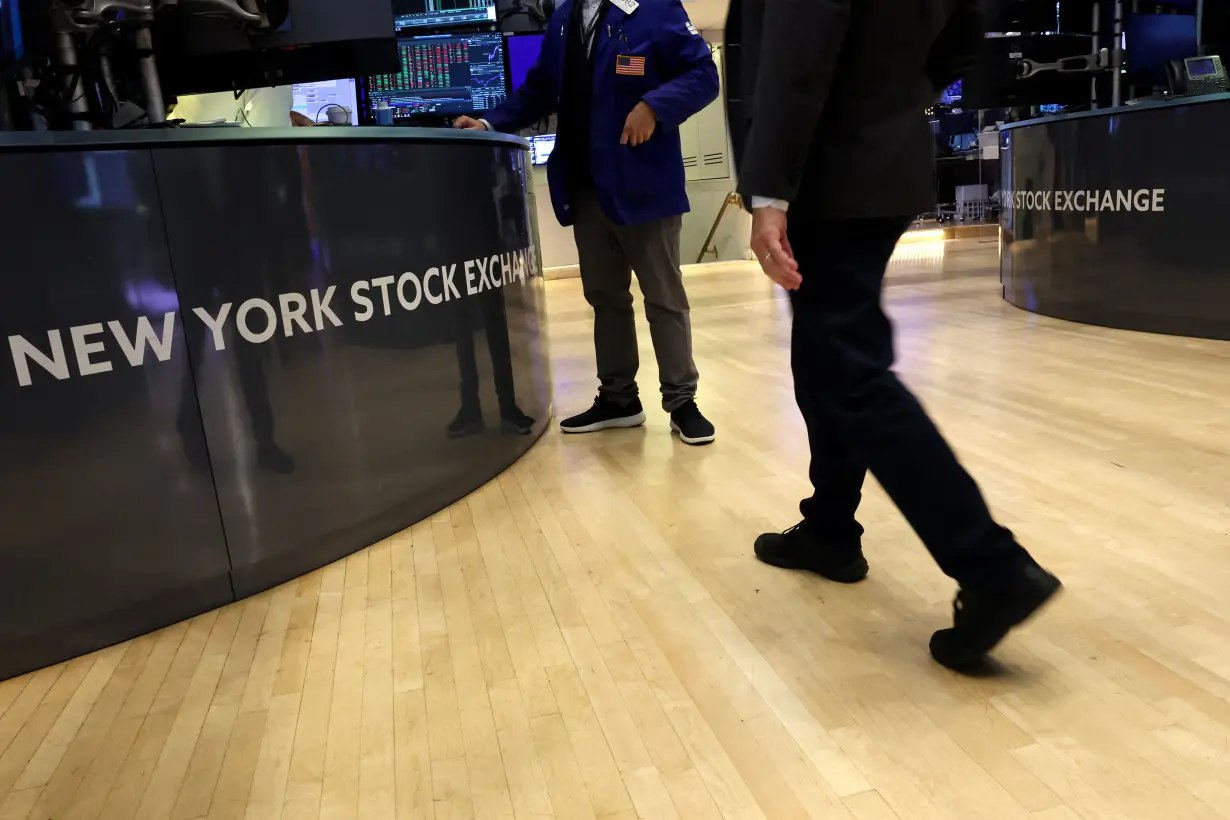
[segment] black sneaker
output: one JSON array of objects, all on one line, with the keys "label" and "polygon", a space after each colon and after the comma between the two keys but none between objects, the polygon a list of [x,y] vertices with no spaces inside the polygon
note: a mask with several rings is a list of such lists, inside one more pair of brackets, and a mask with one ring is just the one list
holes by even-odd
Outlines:
[{"label": "black sneaker", "polygon": [[561,421],[560,428],[564,433],[575,434],[596,432],[609,429],[638,427],[646,422],[646,416],[639,399],[634,399],[629,405],[620,405],[600,395],[588,411]]},{"label": "black sneaker", "polygon": [[482,433],[485,429],[485,423],[483,419],[481,409],[463,404],[458,413],[446,428],[447,436],[451,439],[457,439]]},{"label": "black sneaker", "polygon": [[1032,616],[1063,587],[1057,578],[1030,561],[1012,580],[1003,585],[980,587],[963,587],[957,594],[954,606],[954,627],[935,632],[930,641],[930,650],[934,659],[943,666],[958,672],[974,672],[982,666],[986,656],[1012,629]]},{"label": "black sneaker", "polygon": [[715,427],[701,413],[693,400],[689,402],[671,413],[671,428],[673,432],[679,435],[681,441],[690,445],[701,445],[713,442],[715,438]]},{"label": "black sneaker", "polygon": [[780,568],[813,572],[831,581],[850,584],[862,581],[868,573],[869,568],[857,539],[847,545],[823,544],[813,538],[805,528],[805,524],[801,523],[783,533],[764,534],[757,538],[754,549],[757,558],[764,563]]},{"label": "black sneaker", "polygon": [[532,432],[535,420],[527,415],[515,405],[501,411],[501,429],[503,433],[510,435],[528,435]]}]

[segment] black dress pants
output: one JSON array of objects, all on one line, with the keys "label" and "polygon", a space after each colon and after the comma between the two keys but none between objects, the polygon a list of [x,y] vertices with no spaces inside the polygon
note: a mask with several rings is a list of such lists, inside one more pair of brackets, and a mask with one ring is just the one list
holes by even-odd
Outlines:
[{"label": "black dress pants", "polygon": [[[509,412],[517,409],[510,342],[504,292],[501,288],[481,291],[476,299],[456,302],[458,312],[454,317],[455,345],[461,380],[460,384],[462,406],[468,408],[481,408],[479,377],[475,343],[476,324],[481,324],[486,336],[500,412]],[[472,310],[474,301],[478,303],[476,320]]]},{"label": "black dress pants", "polygon": [[895,375],[892,326],[882,307],[882,281],[895,245],[911,220],[904,218],[833,220],[810,219],[791,210],[789,236],[804,282],[793,295],[792,365],[797,401],[806,423],[811,450],[810,476],[815,494],[800,504],[807,530],[825,544],[855,544],[863,530],[855,520],[865,473],[871,471],[945,572],[963,585],[995,585],[1030,559],[1009,531],[995,523],[979,490],[914,395]]}]

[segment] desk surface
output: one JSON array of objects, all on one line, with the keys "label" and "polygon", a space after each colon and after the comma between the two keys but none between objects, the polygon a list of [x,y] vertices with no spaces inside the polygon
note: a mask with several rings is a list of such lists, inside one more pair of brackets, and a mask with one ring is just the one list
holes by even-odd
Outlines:
[{"label": "desk surface", "polygon": [[194,127],[78,132],[0,132],[0,152],[14,150],[110,150],[128,148],[184,147],[205,145],[337,143],[346,142],[385,143],[395,142],[500,144],[529,149],[529,142],[512,134],[439,128],[384,127],[249,128],[245,127]]},{"label": "desk surface", "polygon": [[1046,116],[1002,125],[999,130],[1008,130],[1024,127],[1072,120],[1111,116],[1169,108],[1179,108],[1218,102],[1230,102],[1230,93],[1223,93],[1201,96],[1174,98],[1166,100],[1150,101],[1110,108]]}]

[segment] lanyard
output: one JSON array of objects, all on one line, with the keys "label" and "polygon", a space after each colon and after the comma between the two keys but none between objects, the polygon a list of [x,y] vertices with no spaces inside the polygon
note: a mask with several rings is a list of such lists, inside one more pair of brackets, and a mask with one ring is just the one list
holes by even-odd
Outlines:
[{"label": "lanyard", "polygon": [[587,27],[585,20],[585,11],[583,6],[579,11],[581,15],[581,32],[582,42],[588,55],[592,54],[592,50],[595,43],[597,31],[600,23],[605,15],[609,0],[601,0],[595,13]]}]

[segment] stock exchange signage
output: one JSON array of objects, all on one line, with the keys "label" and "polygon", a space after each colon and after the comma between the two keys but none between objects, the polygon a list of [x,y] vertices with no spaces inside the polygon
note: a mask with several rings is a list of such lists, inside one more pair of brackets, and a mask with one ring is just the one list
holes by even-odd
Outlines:
[{"label": "stock exchange signage", "polygon": [[1225,227],[1230,208],[1230,154],[1225,147],[1230,127],[1230,94],[1033,121],[1005,128],[1001,135],[1001,275],[1005,299],[1021,308],[1073,321],[1168,334],[1230,339],[1230,232]]}]

